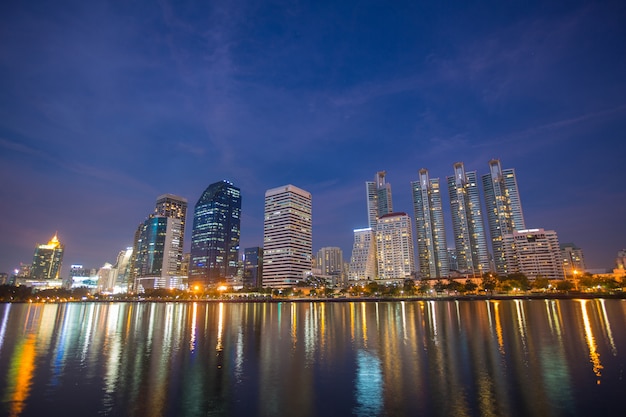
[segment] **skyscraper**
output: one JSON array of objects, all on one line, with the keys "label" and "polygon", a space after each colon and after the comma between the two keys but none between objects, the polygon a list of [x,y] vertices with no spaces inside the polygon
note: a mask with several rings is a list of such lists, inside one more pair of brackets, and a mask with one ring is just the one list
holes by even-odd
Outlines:
[{"label": "skyscraper", "polygon": [[131,272],[134,290],[139,292],[143,289],[164,288],[179,288],[183,284],[180,275],[180,267],[179,248],[182,244],[181,237],[182,233],[181,220],[175,218],[152,214],[139,226],[135,235],[135,241],[131,258],[132,263]]},{"label": "skyscraper", "polygon": [[366,184],[367,199],[368,221],[369,227],[375,230],[376,226],[376,220],[381,216],[393,212],[391,185],[387,183],[385,179],[386,173],[385,171],[376,172],[375,181],[367,181]]},{"label": "skyscraper", "polygon": [[476,171],[466,172],[462,162],[454,163],[454,176],[447,176],[447,180],[450,202],[455,245],[456,251],[456,261],[458,270],[462,273],[474,276],[479,276],[483,273],[489,271],[489,253],[487,247],[487,242],[482,214],[478,181]]},{"label": "skyscraper", "polygon": [[240,189],[234,186],[231,182],[224,180],[209,185],[195,205],[191,245],[189,286],[212,286],[236,276],[237,270],[240,235],[241,197]]},{"label": "skyscraper", "polygon": [[389,282],[396,280],[401,280],[412,278],[415,271],[415,262],[411,218],[405,213],[401,212],[384,214],[378,219],[376,233],[378,279]]},{"label": "skyscraper", "polygon": [[494,159],[489,162],[489,173],[482,176],[487,216],[491,239],[495,267],[498,274],[506,275],[509,269],[507,265],[503,247],[503,235],[511,234],[516,230],[522,230],[526,228],[514,169],[502,169],[499,160]]},{"label": "skyscraper", "polygon": [[354,229],[354,240],[349,267],[348,277],[349,281],[364,281],[376,279],[378,275],[377,270],[377,261],[375,235],[374,231],[370,228]]},{"label": "skyscraper", "polygon": [[416,222],[417,239],[419,263],[419,276],[423,279],[429,279],[449,276],[449,263],[445,233],[439,179],[430,179],[426,169],[420,169],[419,174],[419,180],[411,182],[413,194],[413,200]]},{"label": "skyscraper", "polygon": [[34,253],[32,265],[30,271],[30,277],[34,279],[58,279],[60,274],[64,250],[64,245],[60,244],[56,233],[47,244],[41,244],[37,245]]},{"label": "skyscraper", "polygon": [[312,264],[312,201],[310,193],[292,185],[286,185],[265,191],[264,233],[263,286],[279,288],[291,286],[302,280],[305,272],[311,270]]},{"label": "skyscraper", "polygon": [[155,209],[155,214],[173,218],[180,220],[181,232],[180,244],[178,247],[178,252],[177,256],[178,260],[177,270],[177,274],[182,275],[182,264],[183,244],[185,236],[186,218],[188,203],[185,198],[171,194],[163,194],[157,198]]}]

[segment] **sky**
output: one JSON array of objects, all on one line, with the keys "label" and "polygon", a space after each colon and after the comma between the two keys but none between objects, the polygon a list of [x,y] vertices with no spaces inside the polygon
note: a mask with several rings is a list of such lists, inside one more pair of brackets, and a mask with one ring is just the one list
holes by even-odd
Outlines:
[{"label": "sky", "polygon": [[[185,252],[190,246],[193,207],[208,184],[227,179],[242,190],[241,248],[263,245],[263,199],[266,189],[291,184],[311,192],[313,201],[313,250],[338,245],[349,260],[355,228],[367,227],[365,183],[383,169],[392,188],[394,209],[413,215],[410,185],[422,167],[443,183],[459,160],[470,171],[487,174],[489,159],[499,158],[503,168],[515,168],[527,227],[555,230],[561,243],[573,243],[583,249],[588,268],[612,268],[618,251],[626,247],[626,174],[626,3],[619,1],[594,2],[344,1],[65,1],[49,2],[8,0],[0,3],[0,272],[10,272],[21,263],[31,263],[35,245],[46,242],[56,233],[65,247],[64,276],[72,263],[97,268],[116,259],[118,252],[131,244],[136,227],[153,211],[157,196],[169,192],[189,199]],[[443,201],[448,247],[453,247],[448,194],[444,188]]]}]

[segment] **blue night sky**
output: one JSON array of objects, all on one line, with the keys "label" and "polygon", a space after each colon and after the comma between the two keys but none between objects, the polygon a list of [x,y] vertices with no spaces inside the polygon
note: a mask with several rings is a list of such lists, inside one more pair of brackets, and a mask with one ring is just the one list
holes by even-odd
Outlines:
[{"label": "blue night sky", "polygon": [[[134,231],[153,209],[157,195],[171,192],[189,199],[188,226],[192,224],[193,206],[208,184],[227,178],[242,190],[241,247],[262,246],[264,193],[267,189],[291,183],[313,193],[313,247],[338,246],[350,257],[354,229],[367,226],[365,184],[384,169],[393,192],[395,210],[413,214],[410,184],[421,167],[443,182],[456,161],[464,161],[467,170],[486,174],[490,158],[500,158],[503,168],[515,168],[527,226],[556,230],[561,243],[572,242],[582,248],[589,268],[612,268],[618,250],[626,247],[624,167],[626,139],[626,2],[568,2],[310,1],[60,1],[54,2],[6,0],[0,4],[0,273],[31,262],[35,243],[46,243],[56,231],[65,245],[64,274],[73,263],[98,268],[132,243]],[[450,232],[449,197],[444,188],[445,221]],[[190,247],[191,228],[187,227],[185,251]]]}]

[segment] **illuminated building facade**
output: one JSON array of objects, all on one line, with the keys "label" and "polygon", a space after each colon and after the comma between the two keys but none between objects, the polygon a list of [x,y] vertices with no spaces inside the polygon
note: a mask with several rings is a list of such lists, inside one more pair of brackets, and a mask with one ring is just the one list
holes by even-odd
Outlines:
[{"label": "illuminated building facade", "polygon": [[540,276],[550,279],[565,279],[561,252],[558,237],[555,231],[540,229],[526,229],[524,230],[515,230],[511,233],[503,236],[503,240],[504,252],[509,269],[509,273],[522,273],[530,279],[534,279]]},{"label": "illuminated building facade", "polygon": [[322,275],[341,275],[343,270],[343,254],[342,250],[338,247],[323,247],[316,253],[317,266],[321,271]]},{"label": "illuminated building facade", "polygon": [[499,159],[489,160],[489,173],[482,176],[483,185],[488,222],[496,271],[499,274],[506,275],[509,271],[504,252],[503,237],[511,234],[516,230],[522,230],[526,228],[514,169],[502,169]]},{"label": "illuminated building facade", "polygon": [[490,269],[490,263],[485,230],[482,213],[478,179],[475,171],[466,172],[462,161],[454,164],[454,175],[447,178],[456,253],[456,269],[461,273],[479,277]]},{"label": "illuminated building facade", "polygon": [[403,280],[413,278],[415,270],[415,261],[412,231],[412,225],[410,217],[406,213],[400,212],[386,214],[378,218],[376,233],[376,243],[378,279],[384,281]]},{"label": "illuminated building facade", "polygon": [[354,240],[348,273],[348,277],[349,281],[365,281],[377,279],[377,268],[376,251],[375,232],[370,228],[354,229]]},{"label": "illuminated building facade", "polygon": [[199,286],[204,287],[213,286],[236,278],[239,253],[241,205],[241,190],[228,181],[222,180],[208,186],[195,205],[191,243],[191,248],[189,274],[189,286]]},{"label": "illuminated building facade", "polygon": [[262,280],[263,286],[278,288],[293,286],[303,278],[305,273],[311,270],[312,266],[312,199],[310,193],[293,185],[286,185],[265,191],[264,225],[264,242],[263,275]]},{"label": "illuminated building facade", "polygon": [[415,214],[419,264],[419,277],[423,279],[431,279],[449,276],[449,263],[442,208],[439,179],[430,179],[427,169],[420,169],[419,174],[419,180],[411,182],[413,194],[413,201]]},{"label": "illuminated building facade", "polygon": [[566,243],[560,245],[563,263],[563,267],[566,275],[574,277],[575,275],[584,273],[586,268],[582,249],[578,247],[572,243]]},{"label": "illuminated building facade", "polygon": [[32,265],[30,271],[30,277],[36,280],[55,279],[59,279],[63,259],[64,247],[58,240],[57,234],[55,234],[51,240],[46,244],[37,245],[34,253]]},{"label": "illuminated building facade", "polygon": [[185,236],[186,217],[188,204],[187,199],[171,194],[164,194],[157,198],[155,209],[155,214],[180,220],[181,235],[180,240],[181,243],[178,247],[177,260],[177,274],[182,276],[182,266],[183,244]]}]

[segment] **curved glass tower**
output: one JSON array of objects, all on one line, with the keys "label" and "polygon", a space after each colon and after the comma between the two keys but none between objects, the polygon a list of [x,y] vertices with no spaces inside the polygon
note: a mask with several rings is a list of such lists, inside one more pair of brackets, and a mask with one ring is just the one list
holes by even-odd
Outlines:
[{"label": "curved glass tower", "polygon": [[241,200],[241,190],[228,181],[224,180],[209,185],[195,205],[191,243],[189,282],[190,287],[199,286],[203,287],[215,285],[236,275],[238,258],[240,234]]}]

